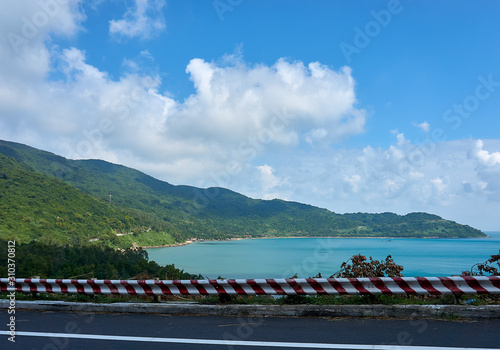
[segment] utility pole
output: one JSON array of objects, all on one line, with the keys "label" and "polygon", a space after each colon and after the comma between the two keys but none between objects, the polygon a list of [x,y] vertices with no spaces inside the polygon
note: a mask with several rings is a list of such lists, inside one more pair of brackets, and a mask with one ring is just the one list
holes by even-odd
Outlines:
[{"label": "utility pole", "polygon": [[111,206],[111,200],[112,196],[110,193],[109,198],[109,203]]}]

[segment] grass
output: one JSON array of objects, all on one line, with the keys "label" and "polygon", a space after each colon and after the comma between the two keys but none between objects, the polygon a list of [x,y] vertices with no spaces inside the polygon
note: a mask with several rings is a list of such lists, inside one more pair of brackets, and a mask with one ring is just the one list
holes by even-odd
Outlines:
[{"label": "grass", "polygon": [[[311,296],[298,295],[292,296],[263,296],[216,295],[212,296],[162,296],[161,301],[194,302],[211,305],[222,304],[274,305],[297,305],[301,304],[316,305],[371,305],[375,304],[386,305],[446,305],[459,304],[475,306],[486,305],[500,305],[500,296],[490,295],[463,295],[457,298],[452,295],[442,296],[410,296],[388,295],[362,296],[351,295],[343,296],[333,295]],[[157,302],[157,298],[150,296],[106,295],[91,295],[79,294],[75,295],[44,293],[33,294],[16,292],[16,300],[56,300],[74,302],[110,303],[123,302],[131,302],[150,303]],[[0,293],[0,299],[8,299],[8,293]]]}]

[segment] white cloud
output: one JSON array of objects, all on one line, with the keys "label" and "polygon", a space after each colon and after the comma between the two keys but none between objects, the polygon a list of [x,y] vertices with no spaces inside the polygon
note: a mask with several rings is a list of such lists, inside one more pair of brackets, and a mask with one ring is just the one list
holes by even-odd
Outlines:
[{"label": "white cloud", "polygon": [[[275,147],[296,146],[310,138],[327,145],[363,131],[365,120],[364,111],[357,108],[354,88],[355,82],[348,67],[336,71],[317,62],[307,64],[280,59],[273,65],[247,65],[238,52],[224,58],[223,63],[208,62],[201,59],[192,59],[186,69],[197,91],[183,102],[172,99],[169,94],[157,91],[161,81],[155,76],[142,73],[143,69],[130,60],[123,62],[128,73],[114,80],[105,72],[87,63],[85,52],[77,48],[50,47],[50,36],[74,21],[75,32],[82,15],[72,7],[64,13],[68,18],[50,30],[45,30],[37,40],[28,42],[22,56],[0,56],[0,112],[2,116],[0,137],[24,142],[74,158],[101,158],[139,168],[175,183],[201,183],[230,186],[224,173],[230,161],[241,167],[248,166],[252,160]],[[138,58],[151,60],[151,54],[145,50]],[[60,80],[47,79],[49,73],[54,73]],[[142,9],[147,4],[143,2],[136,5]],[[18,64],[19,58],[25,61],[23,67]],[[4,42],[1,52],[9,45]]]},{"label": "white cloud", "polygon": [[122,19],[116,20],[111,20],[109,24],[109,31],[112,36],[117,37],[137,38],[148,39],[158,34],[166,29],[166,23],[162,11],[162,10],[165,5],[165,0],[134,0],[134,5],[127,10]]},{"label": "white cloud", "polygon": [[483,141],[481,140],[477,140],[476,145],[475,154],[478,159],[485,165],[489,166],[493,166],[499,164],[500,164],[500,152],[495,152],[491,153],[486,150],[483,149],[484,145]]},{"label": "white cloud", "polygon": [[[419,146],[407,140],[399,145],[397,138],[392,145],[386,148],[374,148],[369,146],[362,149],[333,149],[316,152],[296,152],[291,150],[268,163],[276,173],[287,174],[287,183],[274,190],[283,196],[295,201],[310,203],[338,212],[380,212],[391,211],[403,214],[414,211],[423,211],[435,213],[449,219],[490,230],[496,228],[495,213],[500,210],[500,166],[484,166],[484,160],[476,156],[477,146],[475,140],[452,141],[436,144],[434,149],[422,153],[422,157],[417,161],[413,156],[419,150]],[[483,142],[491,155],[495,149],[500,151],[500,140],[488,140]],[[250,193],[251,188],[243,178],[232,188],[245,193]]]},{"label": "white cloud", "polygon": [[54,86],[49,86],[46,82],[51,70],[51,63],[54,52],[49,39],[57,35],[66,37],[74,35],[80,30],[81,21],[85,19],[85,15],[79,11],[79,0],[59,2],[29,0],[21,2],[5,2],[0,13],[0,32],[6,34],[0,36],[0,136],[9,139],[14,136],[24,142],[41,145],[46,138],[44,132],[47,128],[54,131],[65,132],[72,128],[71,122],[66,123],[59,121],[56,115],[60,112],[67,113],[64,101],[58,101],[58,88]]},{"label": "white cloud", "polygon": [[46,47],[46,42],[50,35],[70,37],[80,30],[80,22],[86,17],[78,10],[79,0],[70,0],[62,2],[55,1],[50,2],[35,0],[27,0],[22,2],[4,1],[0,13],[0,29],[2,33],[0,37],[0,72],[3,81],[14,81],[18,83],[23,80],[27,85],[45,78],[50,69],[50,48]]},{"label": "white cloud", "polygon": [[348,184],[349,184],[352,191],[353,192],[355,193],[359,191],[359,187],[361,179],[360,175],[354,174],[355,175],[345,176],[344,177],[344,181]]},{"label": "white cloud", "polygon": [[272,199],[277,198],[286,199],[286,196],[284,196],[278,192],[271,192],[284,184],[288,181],[286,179],[282,179],[274,175],[274,170],[270,165],[264,164],[266,165],[258,166],[256,167],[260,173],[261,191],[258,197],[265,199]]},{"label": "white cloud", "polygon": [[328,135],[328,132],[323,128],[318,128],[320,129],[315,129],[311,131],[306,135],[305,140],[307,143],[312,144],[323,139],[324,138]]},{"label": "white cloud", "polygon": [[409,176],[414,179],[421,178],[425,176],[422,172],[416,171],[412,172],[411,173],[410,171]]},{"label": "white cloud", "polygon": [[272,167],[266,164],[267,165],[257,166],[257,168],[260,172],[264,191],[267,191],[277,186],[280,182],[280,180],[275,176],[274,176]]},{"label": "white cloud", "polygon": [[428,131],[429,133],[430,128],[430,124],[428,122],[424,121],[423,123],[415,125],[418,127],[423,130],[423,131],[427,133]]},{"label": "white cloud", "polygon": [[404,133],[401,133],[397,130],[390,130],[391,134],[396,135],[397,141],[397,146],[401,147],[402,146],[409,143],[409,142],[405,137]]},{"label": "white cloud", "polygon": [[[257,137],[263,143],[292,144],[305,139],[307,134],[322,128],[321,137],[325,142],[334,142],[348,136],[362,132],[365,120],[364,111],[355,108],[354,82],[348,69],[344,68],[337,72],[318,63],[312,63],[306,68],[302,62],[288,62],[283,59],[278,60],[273,66],[260,65],[251,67],[242,63],[226,66],[221,66],[198,59],[192,59],[186,69],[197,90],[196,94],[189,97],[170,121],[170,128],[182,133],[188,130],[190,135],[198,134],[197,137],[223,139],[237,146],[240,140],[250,136]],[[287,114],[282,118],[276,114],[283,112]]]},{"label": "white cloud", "polygon": [[470,152],[470,158],[476,161],[475,169],[480,180],[478,187],[483,190],[481,192],[487,194],[490,201],[496,202],[500,203],[500,151],[492,152],[485,149],[485,143],[481,140],[476,140],[474,147]]},{"label": "white cloud", "polygon": [[443,193],[446,188],[447,187],[442,178],[438,177],[429,181],[431,182],[438,193]]}]

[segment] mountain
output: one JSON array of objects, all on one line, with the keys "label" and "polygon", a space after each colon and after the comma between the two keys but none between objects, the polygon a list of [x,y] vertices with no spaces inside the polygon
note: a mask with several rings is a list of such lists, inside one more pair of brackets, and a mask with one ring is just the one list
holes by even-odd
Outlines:
[{"label": "mountain", "polygon": [[[96,238],[103,240],[111,245],[118,240],[117,232],[132,232],[132,236],[122,239],[124,245],[129,238],[128,247],[143,225],[151,225],[150,221],[133,211],[119,208],[110,207],[109,204],[85,193],[59,179],[35,172],[26,166],[7,156],[0,154],[0,238],[25,242],[35,239],[42,243],[53,244],[69,243],[73,245],[79,245]],[[150,244],[161,242],[165,244],[175,243],[175,239],[169,234],[155,234],[143,243]]]},{"label": "mountain", "polygon": [[478,230],[428,213],[411,213],[403,216],[390,213],[374,214],[362,213],[340,214],[305,204],[280,200],[262,200],[252,199],[224,188],[212,188],[204,189],[188,186],[177,186],[158,180],[139,171],[100,160],[71,160],[21,144],[0,140],[1,165],[0,170],[0,237],[16,237],[23,242],[32,239],[52,240],[58,243],[69,242],[82,243],[93,238],[112,246],[129,246],[133,242],[142,245],[158,245],[184,241],[191,238],[204,239],[224,239],[238,237],[310,236],[437,237],[478,237],[486,235]]}]

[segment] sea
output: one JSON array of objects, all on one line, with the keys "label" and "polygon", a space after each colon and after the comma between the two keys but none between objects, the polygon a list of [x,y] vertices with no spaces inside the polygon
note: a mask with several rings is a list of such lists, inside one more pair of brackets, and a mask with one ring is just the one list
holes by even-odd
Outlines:
[{"label": "sea", "polygon": [[490,237],[482,238],[456,239],[400,239],[364,238],[290,238],[246,239],[226,241],[201,241],[178,247],[156,248],[147,250],[149,259],[161,265],[173,264],[178,268],[193,274],[200,274],[209,279],[222,278],[246,279],[263,278],[289,278],[295,276],[302,278],[315,277],[320,273],[322,277],[329,277],[340,269],[341,264],[354,255],[360,254],[380,261],[391,255],[395,263],[404,267],[402,274],[406,277],[424,277],[460,275],[463,271],[471,269],[474,264],[484,262],[493,255],[500,253],[500,231],[484,232]]}]

